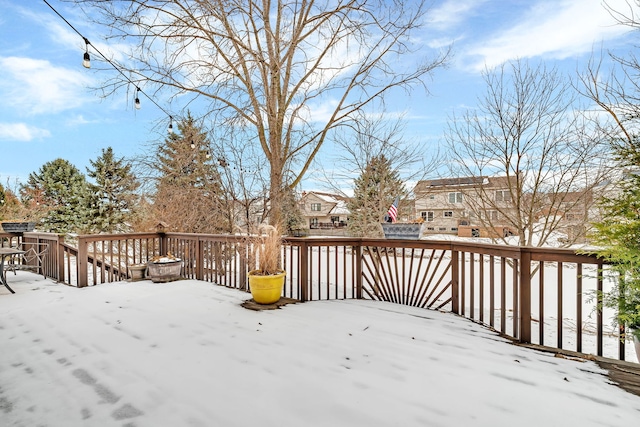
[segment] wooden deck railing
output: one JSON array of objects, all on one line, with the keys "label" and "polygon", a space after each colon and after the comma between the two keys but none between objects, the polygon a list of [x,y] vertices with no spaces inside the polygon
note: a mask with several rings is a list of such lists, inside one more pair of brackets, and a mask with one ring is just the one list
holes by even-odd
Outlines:
[{"label": "wooden deck railing", "polygon": [[[611,272],[598,258],[566,249],[517,247],[460,242],[340,238],[288,238],[283,248],[283,262],[287,275],[283,296],[303,301],[366,298],[425,308],[449,311],[486,325],[519,341],[625,360],[631,357],[631,348],[619,339],[621,330],[611,322],[615,312],[597,310],[597,293],[611,285]],[[251,249],[242,237],[179,233],[143,233],[78,236],[75,243],[64,242],[55,235],[40,233],[25,233],[23,238],[46,240],[55,248],[45,267],[48,276],[65,283],[80,287],[123,280],[128,277],[128,265],[144,263],[154,256],[170,252],[183,260],[182,276],[247,291],[248,254]]]}]

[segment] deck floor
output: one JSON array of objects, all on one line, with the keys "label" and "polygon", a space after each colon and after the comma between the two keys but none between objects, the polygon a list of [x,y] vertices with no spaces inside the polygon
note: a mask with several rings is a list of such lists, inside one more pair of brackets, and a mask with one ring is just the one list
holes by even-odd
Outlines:
[{"label": "deck floor", "polygon": [[588,360],[596,362],[599,366],[607,371],[611,382],[628,392],[640,396],[640,363],[636,363],[628,361],[623,361],[597,356],[580,353],[571,351],[533,344],[517,344],[517,345],[546,352],[555,353],[557,357],[561,357],[570,358],[576,360]]}]

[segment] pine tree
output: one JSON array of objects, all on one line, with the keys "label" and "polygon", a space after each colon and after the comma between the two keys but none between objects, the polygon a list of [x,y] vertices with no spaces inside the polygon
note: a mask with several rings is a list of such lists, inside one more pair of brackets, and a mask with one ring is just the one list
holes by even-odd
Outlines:
[{"label": "pine tree", "polygon": [[616,142],[612,143],[615,156],[621,166],[633,170],[619,184],[620,192],[611,192],[611,196],[602,198],[601,205],[603,212],[603,220],[595,225],[596,232],[592,236],[592,243],[599,247],[596,254],[610,264],[610,268],[617,273],[617,278],[611,291],[602,294],[602,304],[615,310],[617,314],[616,319],[618,323],[631,328],[640,341],[640,175],[636,172],[640,167],[640,138],[634,137],[628,145]]},{"label": "pine tree", "polygon": [[219,173],[217,167],[217,162],[211,154],[208,136],[189,114],[177,124],[178,132],[169,134],[163,145],[159,146],[157,152],[157,182],[153,213],[157,220],[166,222],[171,230],[184,232],[205,233],[214,233],[229,229],[225,215],[220,214],[224,207]]},{"label": "pine tree", "polygon": [[405,193],[404,185],[399,176],[398,171],[394,170],[392,164],[383,154],[372,158],[359,177],[354,180],[354,196],[347,205],[351,213],[349,219],[348,228],[351,235],[358,237],[382,237],[383,233],[380,225],[391,205],[397,197],[401,198]]},{"label": "pine tree", "polygon": [[90,184],[92,200],[92,207],[94,214],[90,226],[94,232],[122,232],[130,230],[130,222],[135,210],[139,197],[136,191],[140,185],[131,170],[132,166],[122,158],[118,159],[114,157],[112,148],[102,149],[102,154],[94,161],[90,161],[92,169],[87,168],[87,175],[95,180],[95,184]]},{"label": "pine tree", "polygon": [[88,225],[91,221],[91,210],[89,204],[89,188],[84,175],[68,161],[63,159],[57,159],[43,165],[37,173],[30,173],[26,184],[22,185],[20,191],[22,200],[29,206],[32,211],[38,211],[42,218],[37,226],[40,230],[61,233],[77,232],[86,230]]},{"label": "pine tree", "polygon": [[294,191],[292,190],[287,190],[283,197],[283,211],[285,230],[288,234],[292,235],[297,232],[299,232],[306,227],[306,221],[300,209],[298,200]]}]

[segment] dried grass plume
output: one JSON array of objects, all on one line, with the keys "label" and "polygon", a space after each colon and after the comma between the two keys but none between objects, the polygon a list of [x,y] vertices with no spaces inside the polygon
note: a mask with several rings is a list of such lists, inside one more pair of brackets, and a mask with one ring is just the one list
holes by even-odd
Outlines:
[{"label": "dried grass plume", "polygon": [[283,269],[279,267],[281,257],[282,237],[279,228],[266,224],[262,224],[259,228],[259,235],[254,238],[252,242],[257,256],[258,266],[257,270],[252,271],[252,274],[261,275],[271,275],[283,272]]}]

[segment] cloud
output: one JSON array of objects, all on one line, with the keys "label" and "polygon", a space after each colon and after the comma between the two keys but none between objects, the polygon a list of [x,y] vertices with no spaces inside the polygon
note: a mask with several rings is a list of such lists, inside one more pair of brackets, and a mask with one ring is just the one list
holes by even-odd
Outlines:
[{"label": "cloud", "polygon": [[[66,50],[78,52],[78,57],[82,59],[82,53],[85,48],[85,43],[81,36],[73,30],[56,16],[51,13],[39,13],[24,7],[14,7],[20,15],[46,30],[49,40],[61,48]],[[101,41],[101,37],[96,33],[96,26],[87,21],[85,17],[79,12],[77,8],[72,8],[68,10],[63,10],[64,15],[73,22],[74,27],[78,28],[84,37],[87,37],[93,47],[89,47],[92,54],[92,60],[98,60],[99,56],[95,52],[95,47],[110,60],[117,61],[127,61],[127,57],[123,54],[131,49],[131,45],[127,44],[119,43],[113,40],[108,43]]]},{"label": "cloud", "polygon": [[75,127],[81,125],[93,124],[102,122],[99,120],[91,120],[87,119],[84,115],[80,114],[76,114],[76,115],[71,116],[65,121],[65,125],[71,127]]},{"label": "cloud", "polygon": [[3,104],[21,113],[30,115],[54,113],[79,107],[90,100],[84,95],[91,80],[85,73],[71,69],[56,66],[46,60],[11,56],[13,57],[0,57],[0,67],[3,71],[4,76],[0,84],[0,95],[3,100]]},{"label": "cloud", "polygon": [[[601,0],[565,0],[560,2],[550,1],[539,1],[529,8],[522,10],[516,24],[489,38],[476,43],[467,49],[465,55],[471,63],[471,68],[475,71],[480,71],[487,67],[491,68],[516,58],[546,57],[554,59],[562,59],[592,51],[593,45],[604,40],[613,39],[629,32],[629,28],[618,24],[603,6]],[[623,10],[625,0],[609,0],[609,5],[618,10]]]},{"label": "cloud", "polygon": [[464,22],[470,14],[481,7],[488,0],[447,0],[440,6],[427,12],[427,22],[430,27],[439,30],[446,30],[456,26]]},{"label": "cloud", "polygon": [[48,129],[43,129],[31,126],[24,123],[0,123],[0,140],[17,141],[30,141],[34,139],[46,138],[52,136]]}]

